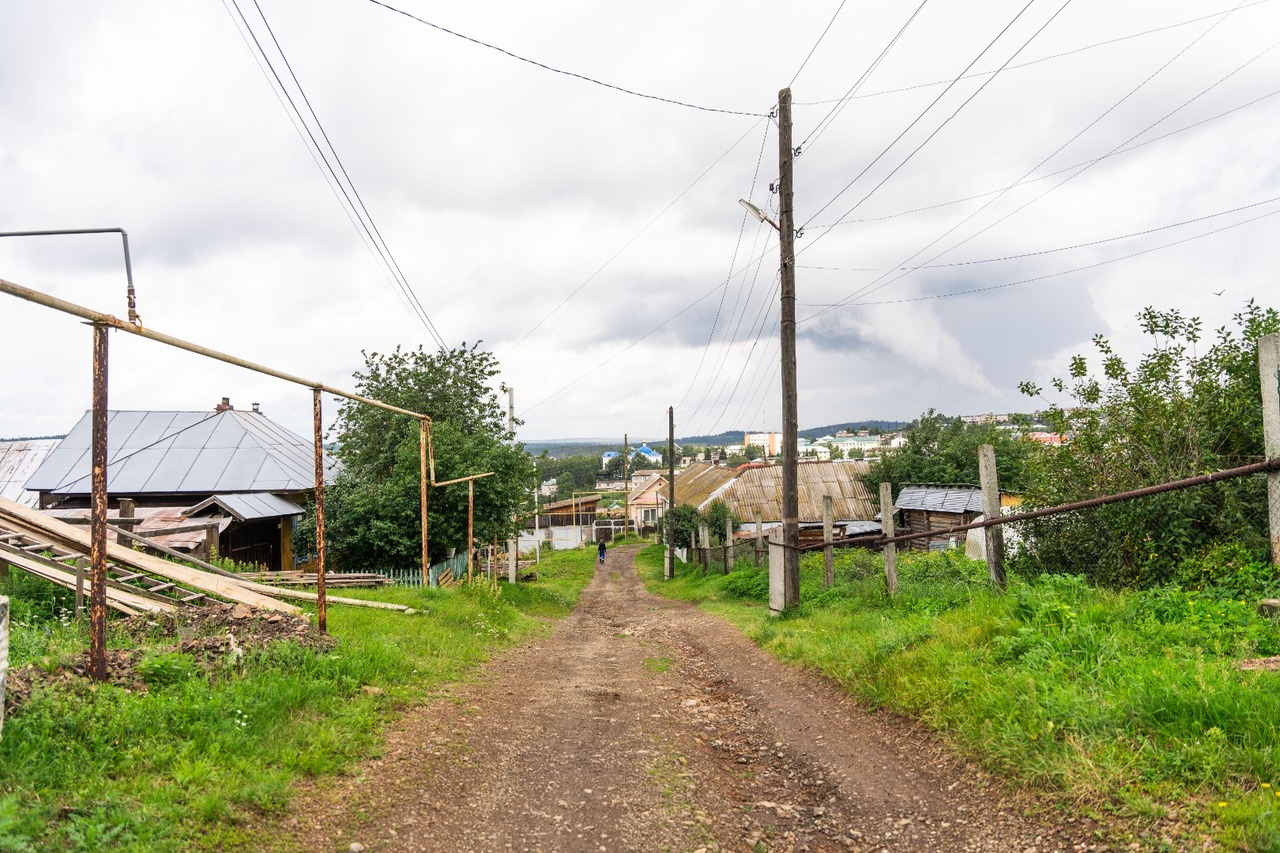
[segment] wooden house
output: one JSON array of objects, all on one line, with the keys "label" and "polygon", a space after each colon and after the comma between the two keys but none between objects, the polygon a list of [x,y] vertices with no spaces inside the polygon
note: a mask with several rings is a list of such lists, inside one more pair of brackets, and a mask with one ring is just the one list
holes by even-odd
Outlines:
[{"label": "wooden house", "polygon": [[[983,513],[981,490],[975,485],[912,484],[903,486],[894,503],[895,511],[901,519],[895,531],[900,534],[939,530],[970,523]],[[914,539],[902,544],[908,549],[922,551],[966,546],[966,534],[962,533]]]},{"label": "wooden house", "polygon": [[[213,411],[111,411],[108,415],[107,495],[116,510],[111,521],[132,526],[135,532],[176,550],[205,552],[216,534],[217,554],[239,562],[257,564],[269,570],[294,568],[292,541],[294,522],[314,493],[314,445],[257,411],[237,411],[225,401]],[[91,422],[87,412],[27,481],[26,488],[39,494],[39,508],[73,522],[89,515]],[[326,470],[333,471],[334,463],[326,456]]]}]

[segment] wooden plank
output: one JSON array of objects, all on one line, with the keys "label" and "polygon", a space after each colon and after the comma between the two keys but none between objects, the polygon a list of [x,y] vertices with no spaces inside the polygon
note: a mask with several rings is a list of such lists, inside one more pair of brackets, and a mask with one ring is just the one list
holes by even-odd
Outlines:
[{"label": "wooden plank", "polygon": [[[144,612],[161,613],[170,613],[176,611],[176,605],[153,601],[127,591],[107,587],[106,592],[108,606],[127,615],[137,615]],[[10,551],[6,555],[6,560],[14,567],[73,591],[76,586],[75,574],[68,570],[58,569],[42,564],[38,559],[31,556]],[[85,581],[86,588],[91,586],[87,575]]]},{"label": "wooden plank", "polygon": [[[253,589],[245,584],[217,575],[172,562],[113,543],[107,543],[107,556],[115,563],[181,583],[228,600],[264,609],[296,614],[302,612],[294,605],[279,601],[262,591],[275,592],[269,588]],[[15,502],[0,498],[0,521],[12,528],[15,524],[41,536],[49,536],[69,545],[88,550],[89,532],[72,526]]]}]

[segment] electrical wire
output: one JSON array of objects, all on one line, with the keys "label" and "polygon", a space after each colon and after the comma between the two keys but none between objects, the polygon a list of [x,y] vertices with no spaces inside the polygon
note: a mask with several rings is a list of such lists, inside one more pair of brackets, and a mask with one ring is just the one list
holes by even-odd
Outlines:
[{"label": "electrical wire", "polygon": [[705,112],[764,118],[765,114],[752,112],[709,107],[632,90],[578,73],[561,69],[521,55],[473,37],[451,30],[379,0],[367,0],[372,4],[403,16],[434,29],[547,71],[577,79],[612,90],[638,97]]},{"label": "electrical wire", "polygon": [[916,19],[929,0],[921,0],[921,2],[889,42],[847,91],[845,97],[837,101],[835,105],[817,124],[799,145],[800,150],[807,150],[810,145],[815,143],[849,103]]},{"label": "electrical wire", "polygon": [[[1125,234],[1064,246],[996,257],[944,263],[894,267],[889,270],[909,272],[921,270],[938,269],[994,263],[1041,256],[1117,242],[1151,234],[1239,212],[1269,203],[1280,201],[1280,196],[1193,218]],[[798,265],[801,269],[850,272],[884,272],[884,269],[870,268],[841,268]]]},{"label": "electrical wire", "polygon": [[[1098,162],[1143,135],[1272,51],[1280,46],[1280,40],[1272,44],[1167,113],[1113,148],[1104,155],[1064,178],[1038,195],[971,235],[933,256],[931,262],[970,241],[1021,212],[1047,195],[1085,172]],[[840,301],[797,322],[804,323],[862,295],[878,291],[900,279],[905,273],[878,284],[883,276],[863,286]]]},{"label": "electrical wire", "polygon": [[507,358],[522,344],[608,267],[654,225],[718,165],[765,119],[756,122],[739,137],[701,173],[619,249],[566,296],[549,312],[544,316],[504,353],[503,358]]},{"label": "electrical wire", "polygon": [[[1266,4],[1273,0],[1255,0],[1251,2],[1235,6],[1230,9],[1097,42],[1062,52],[1008,66],[1005,71],[1018,70],[1049,61],[1067,57],[1090,50],[1183,27],[1216,17],[1226,16],[1238,11]],[[886,95],[903,93],[949,84],[950,80],[939,80],[862,94],[847,94],[839,98],[811,101],[794,101],[792,107],[809,106],[820,106],[849,100],[870,99]],[[981,71],[963,76],[963,80],[972,79],[997,73],[996,71]]]},{"label": "electrical wire", "polygon": [[[747,221],[748,212],[744,210],[735,244],[728,275],[726,277],[719,304],[704,348],[689,384],[677,406],[682,406],[697,381],[714,337],[729,285],[732,278]],[[768,138],[768,132],[770,125],[766,125],[750,187],[746,197],[751,198],[758,180],[764,151]]]},{"label": "electrical wire", "polygon": [[788,84],[788,88],[794,85],[800,74],[806,66],[808,62],[812,57],[817,48],[822,42],[833,24],[846,4],[847,0],[841,0],[840,4],[835,12],[795,73]]},{"label": "electrical wire", "polygon": [[[844,225],[881,222],[917,213],[925,212],[980,199],[1019,187],[1039,182],[1109,158],[1126,154],[1212,122],[1261,103],[1280,94],[1280,88],[1245,103],[1152,138],[1097,157],[1075,163],[1033,178],[1026,178],[1002,187],[947,201],[905,210],[879,216],[840,220],[832,223],[805,226],[808,231],[834,228]],[[879,267],[851,271],[880,271]]]},{"label": "electrical wire", "polygon": [[981,293],[1024,285],[1098,268],[1158,251],[1198,240],[1280,214],[1280,208],[1234,223],[1205,232],[1128,254],[1103,260],[1095,263],[1061,271],[995,285],[986,286],[960,291],[889,300],[863,301],[848,303],[836,303],[828,307],[835,308],[847,304],[862,306],[892,304],[926,301]]},{"label": "electrical wire", "polygon": [[[962,110],[998,76],[993,73],[914,149],[851,208],[849,212],[856,209],[876,192],[904,166],[948,124]],[[861,172],[807,220],[806,224],[818,216],[846,192],[929,112],[951,89],[950,84]],[[1033,33],[1001,66],[1002,70],[1066,9],[1073,0],[1066,0],[1053,15]],[[993,47],[1036,0],[1030,0],[966,68],[965,72]],[[953,84],[959,81],[958,76]]]},{"label": "electrical wire", "polygon": [[[317,153],[357,221],[362,231],[392,275],[393,283],[408,302],[408,306],[440,348],[446,348],[446,344],[405,278],[402,270],[388,247],[331,142],[285,55],[257,1],[253,2],[312,119],[328,146],[328,155],[316,138],[301,111],[239,5],[238,0],[230,1],[281,93],[300,122],[313,149]],[[338,176],[339,170],[346,180],[346,185]]]}]

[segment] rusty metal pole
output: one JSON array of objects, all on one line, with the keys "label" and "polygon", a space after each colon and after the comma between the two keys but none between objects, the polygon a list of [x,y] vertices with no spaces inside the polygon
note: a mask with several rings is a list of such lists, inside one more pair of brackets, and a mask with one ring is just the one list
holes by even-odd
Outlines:
[{"label": "rusty metal pole", "polygon": [[474,540],[474,480],[468,479],[468,534],[466,548],[467,546],[467,568],[468,582],[472,582],[472,573],[473,569],[472,560],[472,544]]},{"label": "rusty metal pole", "polygon": [[317,594],[318,628],[322,634],[327,633],[326,582],[327,565],[326,558],[324,501],[324,463],[321,388],[313,388],[313,421],[315,464],[315,531],[317,551]]},{"label": "rusty metal pole", "polygon": [[428,509],[428,428],[426,419],[420,419],[420,471],[421,545],[421,560],[422,582],[424,587],[429,586],[429,570]]},{"label": "rusty metal pole", "polygon": [[106,631],[107,539],[108,385],[108,328],[105,324],[93,323],[92,387],[91,505],[90,559],[91,569],[90,608],[90,675],[94,680],[105,681],[107,677],[105,636]]}]

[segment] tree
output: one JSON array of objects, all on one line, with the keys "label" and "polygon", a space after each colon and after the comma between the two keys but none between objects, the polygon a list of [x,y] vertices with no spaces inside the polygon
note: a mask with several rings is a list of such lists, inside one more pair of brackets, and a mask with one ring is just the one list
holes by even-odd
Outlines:
[{"label": "tree", "polygon": [[748,444],[743,449],[742,455],[748,461],[754,461],[763,457],[764,453],[763,448],[758,445],[752,444]]},{"label": "tree", "polygon": [[598,477],[601,472],[599,455],[574,455],[557,459],[549,459],[539,465],[544,477],[553,478],[557,481],[556,500],[570,500],[574,491],[589,491],[595,488]]},{"label": "tree", "polygon": [[708,531],[713,537],[722,539],[726,521],[736,526],[739,521],[721,499],[714,499],[702,513],[702,520],[708,527]]},{"label": "tree", "polygon": [[998,477],[1002,490],[1021,491],[1026,485],[1026,468],[1028,460],[1035,451],[1035,444],[989,424],[965,424],[958,418],[947,417],[929,409],[906,430],[907,444],[895,452],[882,455],[870,468],[863,480],[875,495],[881,482],[892,482],[896,494],[905,483],[979,484],[977,447],[990,443],[995,449]]},{"label": "tree", "polygon": [[[1202,355],[1202,321],[1173,310],[1144,309],[1136,319],[1154,344],[1131,369],[1103,336],[1095,336],[1096,367],[1084,355],[1071,358],[1067,379],[1054,379],[1052,386],[1072,399],[1072,407],[1051,406],[1044,416],[1051,429],[1070,437],[1064,447],[1044,449],[1030,472],[1027,502],[1045,506],[1128,490],[1253,461],[1263,455],[1257,338],[1280,330],[1280,314],[1250,302],[1233,318],[1235,328],[1221,327]],[[1122,586],[1146,585],[1168,580],[1180,561],[1200,557],[1224,542],[1242,546],[1264,561],[1267,550],[1265,485],[1262,478],[1245,478],[1042,519],[1021,526],[1028,546],[1018,560],[1027,571],[1082,573],[1099,582]],[[1043,390],[1033,383],[1021,383],[1020,391],[1038,397]]]},{"label": "tree", "polygon": [[[453,349],[436,351],[396,349],[392,354],[364,353],[365,368],[354,375],[359,394],[431,416],[436,480],[445,480],[493,471],[495,475],[475,481],[475,532],[478,540],[505,539],[512,533],[512,518],[526,502],[535,478],[532,460],[521,446],[512,446],[505,409],[492,382],[499,369],[494,355],[464,343]],[[374,569],[420,563],[419,422],[409,417],[352,401],[342,402],[334,428],[341,471],[326,493],[326,535],[336,564],[348,569]],[[429,490],[429,534],[432,560],[442,558],[447,548],[467,548],[467,484],[461,483]]]}]

